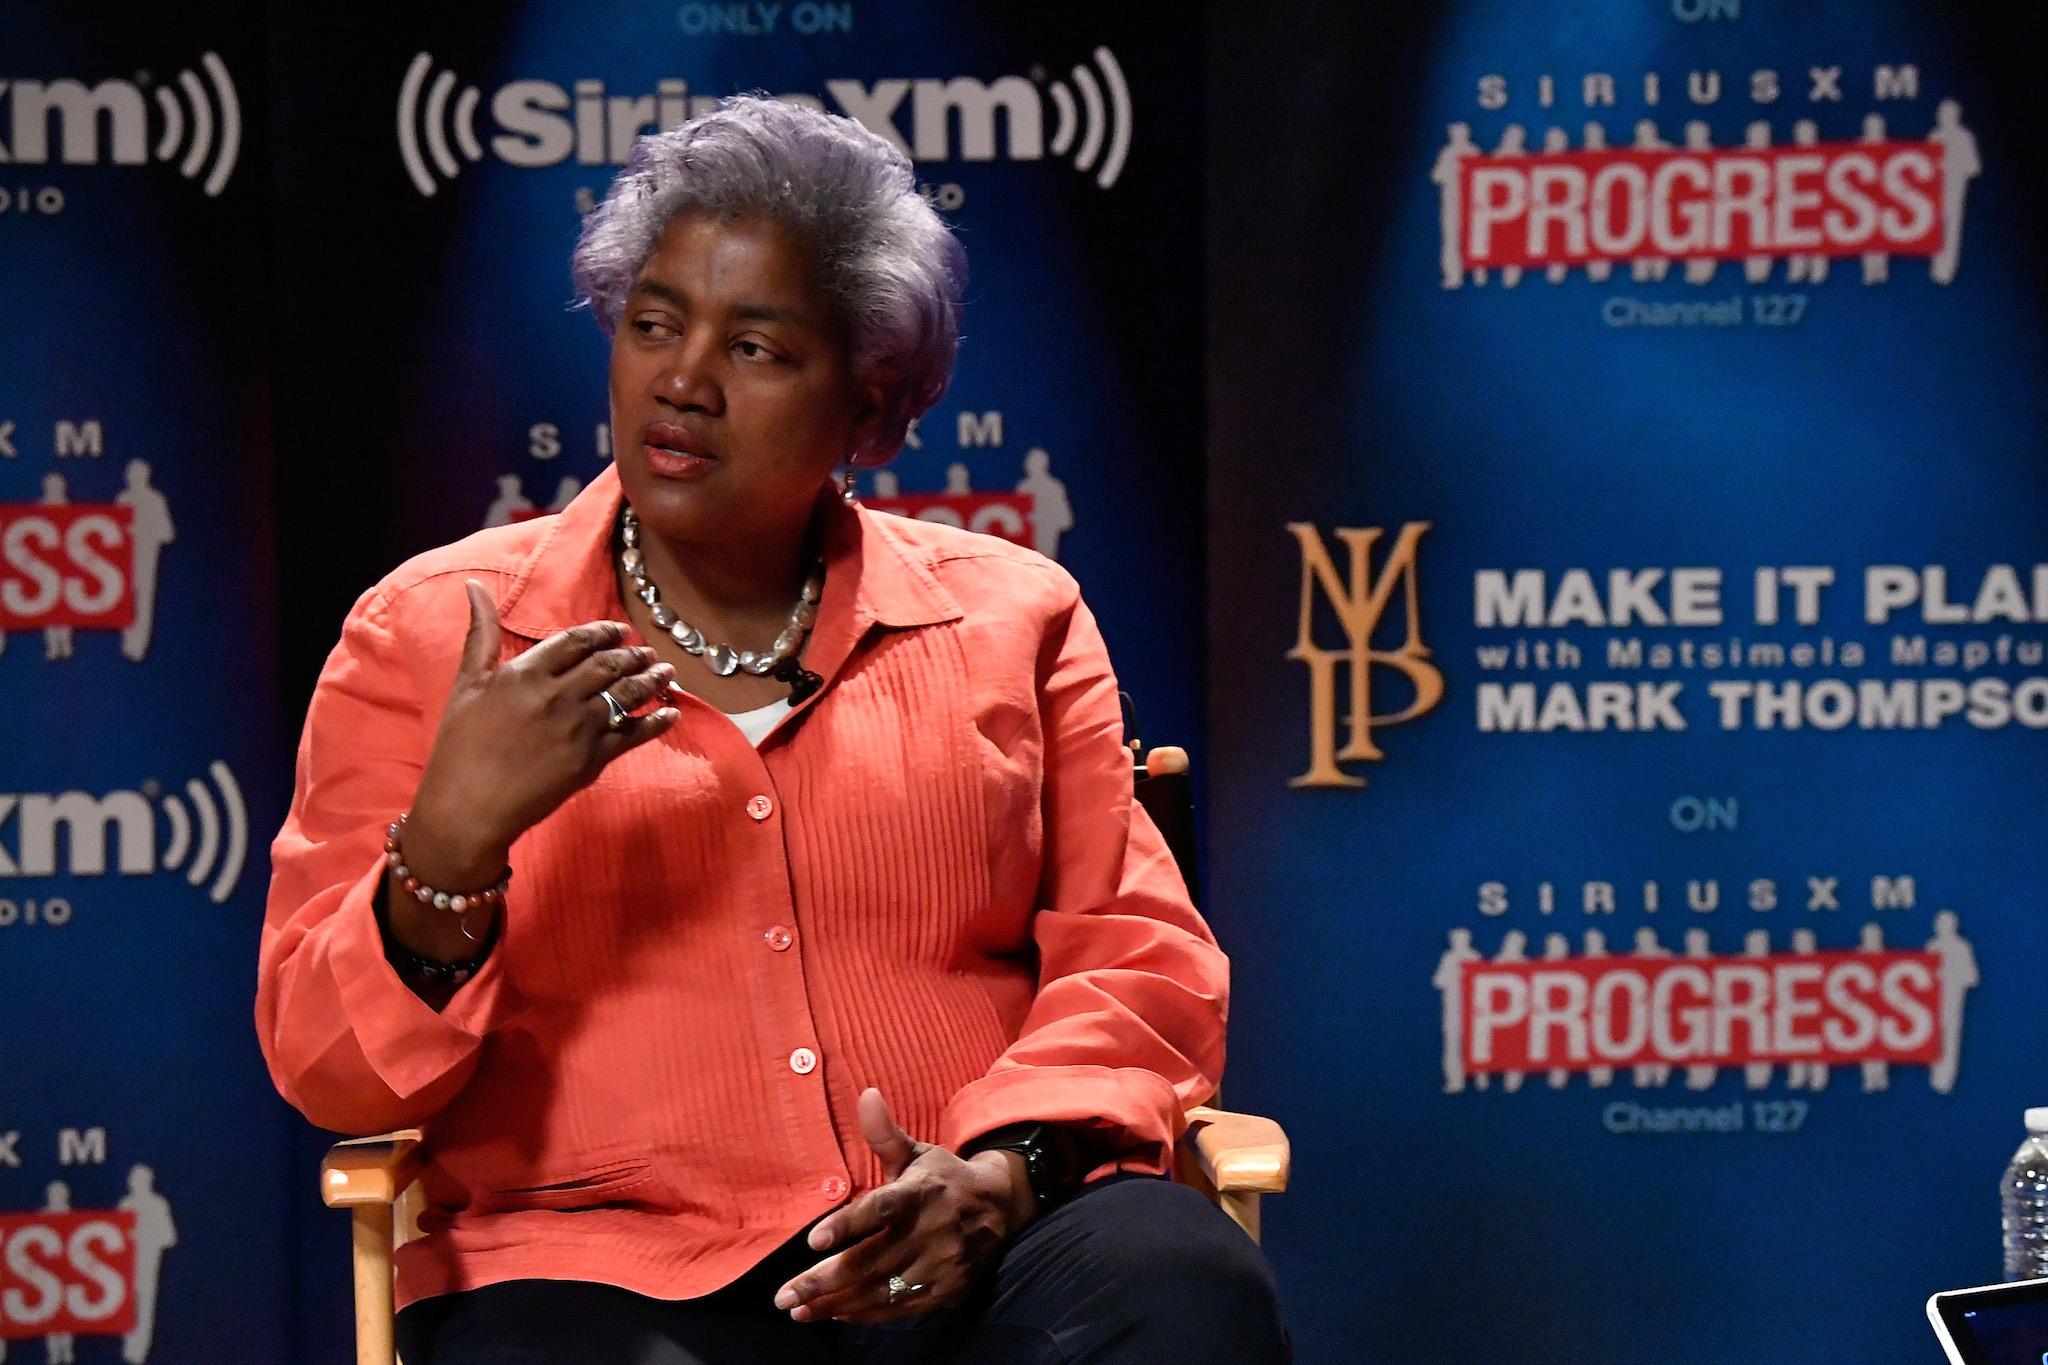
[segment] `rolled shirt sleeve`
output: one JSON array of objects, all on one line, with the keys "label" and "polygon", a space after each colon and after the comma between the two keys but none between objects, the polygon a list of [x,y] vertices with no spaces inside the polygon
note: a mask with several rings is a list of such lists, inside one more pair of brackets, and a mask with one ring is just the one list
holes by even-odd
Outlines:
[{"label": "rolled shirt sleeve", "polygon": [[413,993],[387,961],[372,902],[385,873],[382,847],[386,828],[413,800],[432,734],[400,640],[393,601],[375,588],[356,602],[318,680],[297,752],[294,793],[288,816],[271,846],[272,877],[261,939],[255,1017],[262,1051],[278,1092],[317,1126],[356,1135],[422,1124],[450,1101],[474,1074],[482,1042],[508,1009],[501,945],[439,1013]]},{"label": "rolled shirt sleeve", "polygon": [[1032,932],[1040,954],[1040,986],[1018,1036],[986,1073],[957,1092],[942,1114],[940,1143],[953,1150],[995,1128],[1026,1119],[1088,1125],[1094,1153],[1113,1153],[1086,1174],[1091,1179],[1114,1169],[1166,1174],[1188,1110],[1214,1095],[1224,1063],[1229,963],[1197,910],[1157,826],[1134,796],[1132,759],[1123,742],[1117,684],[1100,631],[1071,576],[1062,572],[1064,603],[1050,625],[1040,654],[1038,694],[1043,726],[1044,869]]}]

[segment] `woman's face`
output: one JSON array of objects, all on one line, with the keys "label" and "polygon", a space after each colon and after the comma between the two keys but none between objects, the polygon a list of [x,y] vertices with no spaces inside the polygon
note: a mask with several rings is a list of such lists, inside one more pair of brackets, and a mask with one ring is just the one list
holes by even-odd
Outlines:
[{"label": "woman's face", "polygon": [[648,529],[672,541],[712,543],[794,532],[806,525],[821,484],[873,425],[881,405],[881,385],[856,382],[847,330],[815,279],[812,253],[789,231],[765,219],[719,220],[692,215],[670,221],[628,297],[612,342],[609,383],[615,457],[625,494]]}]

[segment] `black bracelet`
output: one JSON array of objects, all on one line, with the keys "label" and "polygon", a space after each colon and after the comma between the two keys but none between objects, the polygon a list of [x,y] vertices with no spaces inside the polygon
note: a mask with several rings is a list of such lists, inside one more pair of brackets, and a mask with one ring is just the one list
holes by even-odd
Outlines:
[{"label": "black bracelet", "polygon": [[421,984],[435,986],[451,984],[459,987],[483,967],[493,949],[502,925],[502,914],[493,922],[490,932],[476,954],[468,959],[446,962],[414,953],[397,940],[390,928],[381,887],[372,901],[387,960],[403,976],[409,975]]},{"label": "black bracelet", "polygon": [[494,930],[491,938],[474,957],[460,961],[446,962],[416,954],[398,943],[387,941],[387,959],[403,974],[409,973],[427,985],[447,983],[459,986],[481,969],[489,955],[496,935]]}]

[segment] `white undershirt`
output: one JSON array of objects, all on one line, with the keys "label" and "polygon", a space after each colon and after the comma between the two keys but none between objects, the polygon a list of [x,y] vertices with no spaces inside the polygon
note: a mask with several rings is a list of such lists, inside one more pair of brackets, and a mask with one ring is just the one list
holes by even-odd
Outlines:
[{"label": "white undershirt", "polygon": [[754,745],[758,746],[782,715],[792,709],[789,698],[785,697],[758,709],[737,713],[724,713]]}]

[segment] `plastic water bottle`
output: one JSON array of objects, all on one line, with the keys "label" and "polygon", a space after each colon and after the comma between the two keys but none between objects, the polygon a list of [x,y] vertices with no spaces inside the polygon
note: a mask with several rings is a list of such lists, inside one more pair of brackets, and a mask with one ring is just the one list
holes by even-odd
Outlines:
[{"label": "plastic water bottle", "polygon": [[2025,1120],[2028,1136],[2012,1158],[2002,1181],[2002,1210],[2004,1253],[2004,1276],[2007,1281],[2048,1277],[2048,1107],[2026,1109]]}]

